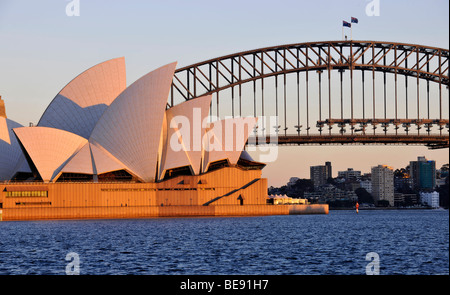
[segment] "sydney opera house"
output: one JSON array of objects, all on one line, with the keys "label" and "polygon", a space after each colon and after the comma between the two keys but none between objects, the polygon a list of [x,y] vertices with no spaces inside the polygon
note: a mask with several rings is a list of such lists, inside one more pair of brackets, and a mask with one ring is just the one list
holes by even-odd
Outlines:
[{"label": "sydney opera house", "polygon": [[0,218],[4,220],[110,218],[137,218],[171,216],[211,216],[327,213],[328,208],[320,205],[277,206],[269,204],[267,196],[267,179],[261,177],[261,171],[265,164],[254,161],[244,149],[248,137],[257,122],[256,118],[237,118],[209,122],[210,95],[187,101],[167,109],[167,101],[177,63],[168,64],[145,75],[127,87],[124,58],[117,58],[99,64],[83,72],[63,88],[50,103],[36,126],[24,127],[6,117],[4,102],[0,97]]}]

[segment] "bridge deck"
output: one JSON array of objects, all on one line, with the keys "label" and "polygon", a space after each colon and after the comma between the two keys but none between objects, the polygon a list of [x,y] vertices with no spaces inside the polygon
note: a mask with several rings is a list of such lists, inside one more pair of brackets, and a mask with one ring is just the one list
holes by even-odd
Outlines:
[{"label": "bridge deck", "polygon": [[274,144],[283,145],[312,145],[361,144],[366,145],[364,144],[407,145],[423,145],[427,146],[431,149],[445,148],[449,148],[449,136],[433,135],[354,135],[308,135],[310,136],[302,135],[280,135],[276,139],[267,136],[264,143],[264,136],[262,139],[257,137],[250,137],[248,141],[248,145]]}]

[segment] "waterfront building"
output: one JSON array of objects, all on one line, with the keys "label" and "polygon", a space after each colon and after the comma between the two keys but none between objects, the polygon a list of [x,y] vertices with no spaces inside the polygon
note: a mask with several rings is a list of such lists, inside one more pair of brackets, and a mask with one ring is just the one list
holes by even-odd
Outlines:
[{"label": "waterfront building", "polygon": [[390,206],[394,206],[394,173],[392,168],[388,166],[384,165],[379,165],[371,168],[372,176],[371,175],[372,180],[372,195],[376,203],[378,203],[381,201],[387,201]]},{"label": "waterfront building", "polygon": [[310,169],[310,178],[313,182],[314,183],[314,187],[318,187],[326,184],[328,179],[333,177],[332,176],[332,169],[331,162],[326,162],[325,165],[311,166]]},{"label": "waterfront building", "polygon": [[419,196],[416,194],[409,194],[399,193],[395,193],[394,198],[394,204],[396,207],[415,206],[419,205],[421,203],[420,200]]},{"label": "waterfront building", "polygon": [[433,208],[439,208],[439,193],[435,191],[431,192],[420,192],[420,199],[421,203],[427,206],[429,206]]},{"label": "waterfront building", "polygon": [[304,195],[305,198],[312,200],[316,202],[323,203],[339,200],[348,200],[354,202],[358,200],[358,196],[354,191],[348,190],[342,190],[338,188],[331,184],[326,184],[316,189],[314,192],[305,192]]},{"label": "waterfront building", "polygon": [[257,121],[255,117],[242,117],[208,122],[212,95],[184,101],[167,109],[167,104],[177,63],[168,64],[145,75],[127,87],[124,58],[116,58],[97,65],[80,74],[63,88],[50,103],[36,127],[24,127],[4,116],[4,104],[0,105],[0,220],[16,220],[86,218],[128,218],[174,216],[260,215],[281,214],[327,213],[328,207],[320,205],[307,205],[267,206],[267,179],[260,177],[265,164],[254,161],[244,149],[247,140]]},{"label": "waterfront building", "polygon": [[413,183],[414,189],[419,190],[433,190],[436,186],[436,165],[434,160],[428,160],[424,157],[418,157],[417,161],[410,161],[410,173]]},{"label": "waterfront building", "polygon": [[298,204],[302,204],[304,205],[309,204],[307,199],[299,198],[293,198],[289,197],[286,195],[269,195],[268,198],[269,198],[268,201],[269,203],[273,203],[275,205],[283,205]]}]

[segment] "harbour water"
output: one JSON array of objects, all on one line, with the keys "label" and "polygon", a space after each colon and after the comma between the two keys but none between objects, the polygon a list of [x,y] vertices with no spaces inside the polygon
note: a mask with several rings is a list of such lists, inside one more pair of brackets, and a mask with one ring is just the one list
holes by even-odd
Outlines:
[{"label": "harbour water", "polygon": [[353,211],[332,211],[327,215],[299,215],[216,218],[171,218],[124,220],[93,220],[0,222],[0,275],[27,274],[48,274],[65,275],[70,259],[66,260],[67,254],[74,253],[79,259],[79,273],[89,275],[149,274],[224,275],[364,275],[370,261],[366,260],[367,253],[376,253],[379,258],[379,271],[381,275],[412,275],[449,274],[449,210],[361,210],[358,215]]}]

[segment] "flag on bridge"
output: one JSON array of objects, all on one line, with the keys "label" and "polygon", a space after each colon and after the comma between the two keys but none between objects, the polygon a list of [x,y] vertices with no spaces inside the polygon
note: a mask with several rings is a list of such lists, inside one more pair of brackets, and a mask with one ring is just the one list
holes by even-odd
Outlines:
[{"label": "flag on bridge", "polygon": [[354,17],[351,17],[351,23],[358,23],[358,19]]},{"label": "flag on bridge", "polygon": [[348,21],[343,21],[343,27],[347,27],[351,28],[351,23],[347,22]]}]

